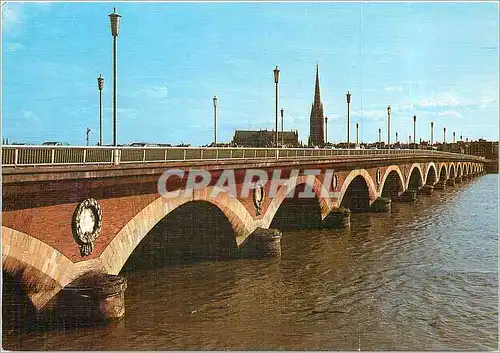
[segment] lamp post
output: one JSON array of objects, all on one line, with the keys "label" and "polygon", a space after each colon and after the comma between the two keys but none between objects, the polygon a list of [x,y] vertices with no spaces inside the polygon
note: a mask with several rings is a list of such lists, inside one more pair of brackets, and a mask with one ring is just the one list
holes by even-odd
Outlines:
[{"label": "lamp post", "polygon": [[347,105],[347,148],[350,148],[350,109],[351,95],[349,91],[348,91],[346,95]]},{"label": "lamp post", "polygon": [[396,132],[396,143],[397,145],[399,141],[398,138],[398,132]]},{"label": "lamp post", "polygon": [[91,130],[91,129],[87,127],[86,132],[86,146],[89,146],[89,137]]},{"label": "lamp post", "polygon": [[275,92],[275,147],[278,148],[278,89],[279,75],[280,71],[277,65],[273,71],[274,72]]},{"label": "lamp post", "polygon": [[453,144],[455,144],[455,132],[453,132]]},{"label": "lamp post", "polygon": [[443,144],[446,144],[446,127],[444,127],[443,130]]},{"label": "lamp post", "polygon": [[416,149],[416,116],[415,114],[413,118],[414,126],[414,149]]},{"label": "lamp post", "polygon": [[213,97],[214,119],[214,147],[217,147],[217,98],[215,94]]},{"label": "lamp post", "polygon": [[390,149],[390,123],[391,109],[390,104],[387,108],[388,120],[388,149]]},{"label": "lamp post", "polygon": [[284,144],[284,118],[283,120],[284,114],[284,110],[282,107],[280,111],[281,113],[281,145],[283,148]]},{"label": "lamp post", "polygon": [[116,13],[116,8],[114,8],[113,13],[109,15],[110,19],[111,27],[111,33],[113,37],[113,146],[117,146],[117,101],[116,97],[117,83],[117,52],[116,48],[117,38],[119,31],[120,20],[121,16]]},{"label": "lamp post", "polygon": [[360,124],[356,123],[356,146],[358,146],[359,142],[359,125]]},{"label": "lamp post", "polygon": [[431,124],[431,134],[430,138],[431,150],[433,146],[433,131],[434,125],[432,121]]},{"label": "lamp post", "polygon": [[379,147],[380,149],[381,139],[381,128],[379,128],[378,131],[379,135],[378,139]]},{"label": "lamp post", "polygon": [[103,143],[102,136],[102,93],[104,82],[104,80],[100,74],[99,77],[97,79],[98,83],[99,97],[99,144],[101,147]]},{"label": "lamp post", "polygon": [[328,142],[328,118],[329,117],[325,116],[325,144],[329,143]]}]

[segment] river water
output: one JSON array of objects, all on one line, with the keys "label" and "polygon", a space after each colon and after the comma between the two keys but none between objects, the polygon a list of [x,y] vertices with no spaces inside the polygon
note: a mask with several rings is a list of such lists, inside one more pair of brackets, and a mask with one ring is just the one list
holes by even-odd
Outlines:
[{"label": "river water", "polygon": [[127,273],[126,316],[121,322],[106,326],[60,330],[37,331],[30,330],[19,332],[4,328],[3,349],[51,350],[305,350],[497,350],[498,344],[498,174],[489,174],[428,196],[421,195],[414,204],[394,203],[390,214],[352,214],[350,230],[296,230],[283,232],[281,258],[214,261],[169,266],[159,269],[139,269]]}]

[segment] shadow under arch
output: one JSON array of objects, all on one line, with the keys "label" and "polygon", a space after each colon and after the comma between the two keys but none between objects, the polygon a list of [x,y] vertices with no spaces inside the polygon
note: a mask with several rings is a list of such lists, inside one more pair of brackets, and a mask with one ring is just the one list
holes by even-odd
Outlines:
[{"label": "shadow under arch", "polygon": [[404,191],[404,180],[401,172],[398,166],[390,166],[386,171],[382,182],[383,184],[381,195],[382,197],[391,198],[398,196]]},{"label": "shadow under arch", "polygon": [[[363,180],[368,190],[368,204],[370,204],[376,199],[377,195],[376,187],[369,173],[364,169],[356,169],[351,171],[345,179],[343,183],[340,191],[340,195],[337,203],[338,207],[342,206],[346,207],[344,201],[345,195],[346,197],[347,192],[351,186],[351,184],[354,180],[358,180],[357,183],[359,183],[359,177]],[[350,191],[352,192],[352,187]]]},{"label": "shadow under arch", "polygon": [[413,164],[410,170],[410,173],[408,178],[407,187],[408,190],[416,190],[421,189],[419,188],[423,186],[424,179],[423,181],[423,174],[420,165],[416,164]]},{"label": "shadow under arch", "polygon": [[453,163],[451,165],[450,163],[448,175],[449,177],[447,178],[451,179],[455,179],[456,175],[456,171],[455,166]]},{"label": "shadow under arch", "polygon": [[233,229],[231,223],[223,212],[215,205],[205,200],[186,202],[167,214],[157,223],[153,227],[144,237],[128,258],[121,271],[128,272],[141,267],[159,267],[167,265],[191,263],[206,260],[220,260],[235,257],[238,251]]},{"label": "shadow under arch", "polygon": [[322,210],[320,201],[317,194],[315,192],[313,197],[299,197],[299,194],[303,193],[308,183],[305,182],[298,184],[290,191],[282,201],[274,215],[269,227],[269,228],[284,229],[317,228],[321,227],[322,215]]},{"label": "shadow under arch", "polygon": [[440,168],[439,169],[438,181],[441,182],[443,182],[448,179],[448,172],[445,164],[442,164]]},{"label": "shadow under arch", "polygon": [[428,185],[433,186],[438,180],[437,172],[436,167],[433,162],[428,167],[425,180],[425,185]]},{"label": "shadow under arch", "polygon": [[207,201],[220,209],[225,215],[231,224],[238,247],[257,226],[249,212],[241,202],[235,197],[230,197],[223,191],[212,197],[212,192],[217,187],[206,187],[208,188],[194,190],[193,196],[179,196],[174,198],[164,199],[160,197],[148,205],[124,226],[101,254],[99,259],[105,272],[111,274],[118,274],[130,255],[152,228],[168,214],[177,208],[189,202],[196,201]]},{"label": "shadow under arch", "polygon": [[349,209],[353,212],[362,212],[368,209],[370,205],[370,193],[369,186],[365,178],[361,175],[357,175],[349,184],[343,195],[340,204],[341,207],[345,207]]}]

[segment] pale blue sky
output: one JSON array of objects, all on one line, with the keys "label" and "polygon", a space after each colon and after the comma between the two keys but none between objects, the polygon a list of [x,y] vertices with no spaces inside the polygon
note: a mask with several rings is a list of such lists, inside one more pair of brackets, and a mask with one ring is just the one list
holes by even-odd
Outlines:
[{"label": "pale blue sky", "polygon": [[386,140],[386,106],[392,105],[391,141],[395,141],[395,132],[405,141],[413,131],[412,116],[417,114],[417,138],[429,139],[431,119],[435,126],[435,140],[442,140],[444,125],[447,129],[447,141],[451,141],[453,131],[473,139],[483,138],[497,140],[499,128],[498,93],[498,3],[151,3],[2,3],[2,100],[3,136],[12,141],[38,143],[48,140],[66,141],[72,144],[85,144],[85,127],[92,128],[91,143],[98,139],[98,104],[97,75],[104,75],[104,135],[106,144],[112,141],[112,42],[108,15],[115,5],[123,17],[118,43],[118,143],[138,141],[202,144],[211,143],[213,136],[212,95],[218,95],[218,141],[230,141],[235,129],[274,129],[274,94],[273,67],[280,67],[280,107],[285,108],[285,129],[299,129],[300,139],[307,141],[315,75],[315,64],[319,63],[321,92],[325,113],[329,118],[328,136],[330,141],[337,142],[346,140],[346,91],[351,90],[351,141],[355,140],[355,123],[359,121],[361,141],[376,141],[379,126]]}]

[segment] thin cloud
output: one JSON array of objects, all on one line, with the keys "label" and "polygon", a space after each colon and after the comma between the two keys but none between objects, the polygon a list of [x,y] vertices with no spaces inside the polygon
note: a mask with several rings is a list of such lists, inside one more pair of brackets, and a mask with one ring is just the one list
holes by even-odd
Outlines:
[{"label": "thin cloud", "polygon": [[21,15],[22,11],[22,4],[16,3],[15,4],[9,3],[2,3],[2,26],[4,30],[8,30],[22,23]]},{"label": "thin cloud", "polygon": [[385,88],[384,86],[384,91],[391,92],[402,92],[403,88],[400,86],[386,86]]},{"label": "thin cloud", "polygon": [[5,51],[8,53],[12,53],[23,49],[23,45],[21,43],[15,42],[11,42],[13,43],[5,43]]}]

